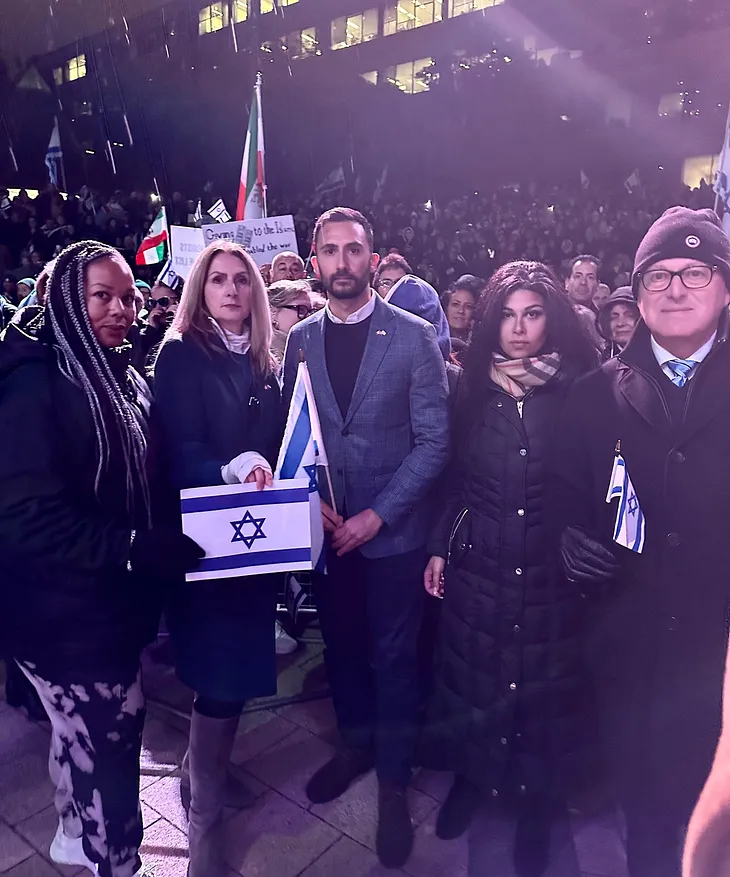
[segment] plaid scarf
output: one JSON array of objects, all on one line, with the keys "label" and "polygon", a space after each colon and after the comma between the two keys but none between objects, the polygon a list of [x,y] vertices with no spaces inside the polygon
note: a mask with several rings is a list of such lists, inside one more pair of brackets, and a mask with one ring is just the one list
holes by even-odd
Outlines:
[{"label": "plaid scarf", "polygon": [[559,353],[554,352],[548,354],[511,360],[498,353],[494,353],[490,377],[495,384],[515,399],[522,400],[530,389],[544,385],[554,377],[560,369],[561,358]]}]

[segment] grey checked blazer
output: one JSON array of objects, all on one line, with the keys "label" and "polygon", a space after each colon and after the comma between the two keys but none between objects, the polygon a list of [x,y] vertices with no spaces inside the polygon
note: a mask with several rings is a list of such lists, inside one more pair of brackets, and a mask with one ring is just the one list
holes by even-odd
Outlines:
[{"label": "grey checked blazer", "polygon": [[325,359],[324,326],[328,318],[324,309],[295,326],[289,335],[284,366],[284,398],[287,408],[294,388],[300,349],[308,365],[322,428],[338,511],[346,509],[348,518],[370,507],[385,521],[379,535],[360,549],[365,557],[376,558],[405,553],[425,545],[429,521],[428,496],[448,457],[448,389],[444,362],[432,324],[384,302],[377,294],[365,348],[349,409],[344,419],[332,390]]}]

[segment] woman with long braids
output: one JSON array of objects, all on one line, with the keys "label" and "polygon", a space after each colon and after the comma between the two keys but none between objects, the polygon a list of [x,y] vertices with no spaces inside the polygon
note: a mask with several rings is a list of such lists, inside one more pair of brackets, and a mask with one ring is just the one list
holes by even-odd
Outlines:
[{"label": "woman with long braids", "polygon": [[[261,488],[272,483],[272,472],[283,431],[280,391],[270,350],[272,330],[269,305],[262,277],[253,259],[237,244],[216,240],[199,253],[187,277],[180,305],[157,357],[155,368],[156,397],[171,465],[170,478],[177,489],[249,482]],[[181,785],[182,800],[189,812],[189,877],[216,877],[224,872],[221,839],[218,830],[224,803],[251,807],[254,795],[228,773],[228,764],[245,701],[276,692],[275,617],[278,576],[259,576],[180,584],[171,594],[165,612],[170,631],[178,677],[196,692]]]},{"label": "woman with long braids", "polygon": [[[453,461],[445,476],[446,505],[434,529],[424,586],[431,595],[443,597],[440,666],[434,705],[435,732],[445,735],[457,777],[437,820],[437,834],[447,840],[463,833],[474,817],[469,846],[469,876],[534,877],[543,874],[553,849],[565,841],[565,849],[552,855],[560,860],[561,877],[579,873],[565,819],[566,799],[577,780],[586,775],[586,722],[583,715],[579,593],[556,572],[558,547],[549,534],[546,459],[564,395],[574,379],[595,365],[596,354],[556,276],[544,264],[515,261],[496,270],[481,297],[455,405]],[[516,837],[512,851],[503,849],[504,827],[495,832],[495,824],[507,820]]]},{"label": "woman with long braids", "polygon": [[194,542],[173,531],[151,530],[153,513],[148,475],[149,437],[149,396],[143,380],[129,368],[125,337],[134,317],[134,276],[115,249],[91,241],[71,245],[56,258],[47,282],[46,308],[30,306],[20,311],[0,342],[0,553],[2,557],[0,637],[5,653],[13,656],[38,693],[53,726],[51,770],[60,824],[49,853],[57,863],[85,866],[100,877],[131,877],[144,874],[138,852],[143,837],[139,803],[139,762],[145,707],[139,672],[140,651],[156,635],[160,601],[154,593],[157,575],[194,565],[200,553]]}]

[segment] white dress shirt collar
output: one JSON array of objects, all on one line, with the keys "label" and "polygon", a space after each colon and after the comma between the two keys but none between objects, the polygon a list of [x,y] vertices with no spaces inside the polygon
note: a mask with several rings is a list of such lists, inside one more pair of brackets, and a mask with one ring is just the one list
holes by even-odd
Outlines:
[{"label": "white dress shirt collar", "polygon": [[[652,351],[663,372],[671,379],[674,373],[666,365],[669,361],[673,361],[679,359],[660,345],[652,335],[651,342]],[[717,332],[715,332],[710,339],[693,354],[685,359],[691,360],[698,364],[702,362],[708,355],[714,344],[717,336]],[[696,367],[689,373],[688,380],[691,380],[696,371]]]},{"label": "white dress shirt collar", "polygon": [[330,321],[336,324],[354,324],[362,322],[371,316],[375,307],[375,293],[371,290],[370,298],[367,303],[347,317],[344,321],[335,316],[331,310],[328,302],[325,307],[326,314]]}]

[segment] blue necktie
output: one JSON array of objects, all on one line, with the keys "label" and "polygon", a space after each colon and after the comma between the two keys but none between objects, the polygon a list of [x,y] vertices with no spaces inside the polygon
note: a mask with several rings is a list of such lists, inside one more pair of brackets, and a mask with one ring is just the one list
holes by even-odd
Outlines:
[{"label": "blue necktie", "polygon": [[686,360],[675,359],[666,362],[666,366],[672,371],[671,381],[678,387],[683,387],[687,382],[690,374],[698,362],[690,359]]}]

